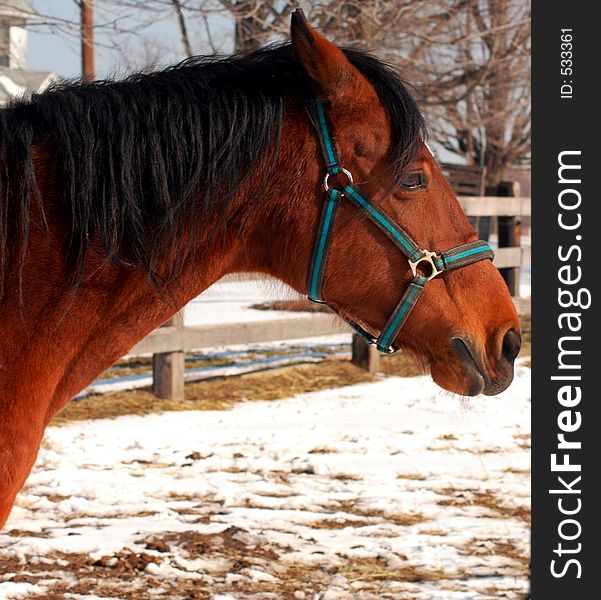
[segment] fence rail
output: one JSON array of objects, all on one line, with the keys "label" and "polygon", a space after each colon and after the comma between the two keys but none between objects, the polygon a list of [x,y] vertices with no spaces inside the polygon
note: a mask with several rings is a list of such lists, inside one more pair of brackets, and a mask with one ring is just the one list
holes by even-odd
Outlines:
[{"label": "fence rail", "polygon": [[[130,356],[152,353],[154,357],[153,364],[153,391],[157,396],[183,399],[184,361],[185,353],[210,347],[249,344],[328,335],[348,331],[345,325],[332,314],[315,313],[310,315],[292,315],[288,318],[281,318],[254,322],[192,326],[184,326],[181,314],[177,315],[163,326],[154,331],[136,345],[130,352]],[[516,217],[530,215],[531,203],[529,197],[479,197],[465,196],[459,198],[462,207],[467,216],[491,216],[505,219],[505,226],[514,227]],[[494,264],[500,269],[512,272],[511,282],[519,281],[519,270],[521,266],[530,264],[530,249],[507,245],[496,250]],[[355,338],[352,347],[353,362],[372,372],[377,371],[379,358],[373,347],[368,347]],[[517,310],[522,314],[530,312],[530,299],[519,298],[515,288],[513,295]],[[501,246],[503,239],[516,242],[516,235],[502,236],[500,231],[499,240]]]},{"label": "fence rail", "polygon": [[459,201],[466,215],[475,217],[480,216],[490,216],[494,217],[505,216],[531,216],[531,197],[486,196],[479,197],[471,196],[460,196]]},{"label": "fence rail", "polygon": [[174,351],[189,352],[209,347],[243,344],[254,344],[281,340],[330,335],[347,331],[335,314],[316,313],[310,315],[296,316],[251,322],[192,326],[167,326],[158,328],[135,346],[129,354],[133,356],[148,353],[165,353]]}]

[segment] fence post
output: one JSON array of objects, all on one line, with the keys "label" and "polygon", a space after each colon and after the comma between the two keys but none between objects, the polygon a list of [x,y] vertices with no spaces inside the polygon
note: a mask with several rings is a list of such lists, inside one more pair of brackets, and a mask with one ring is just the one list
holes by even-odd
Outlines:
[{"label": "fence post", "polygon": [[[184,378],[185,356],[183,351],[163,353],[153,354],[153,393],[160,398],[169,399],[180,401],[184,401]],[[165,327],[183,327],[183,312],[178,312],[170,319],[161,326]]]},{"label": "fence post", "polygon": [[[518,227],[518,220],[516,216],[504,216],[498,218],[498,244],[499,248],[506,247],[520,247],[520,239]],[[501,268],[500,272],[509,289],[511,296],[519,296],[520,267],[510,267],[508,268]],[[520,195],[520,184],[516,181],[499,183],[497,192],[499,196],[508,197],[516,197]]]},{"label": "fence post", "polygon": [[379,371],[380,357],[376,347],[367,343],[359,334],[353,334],[352,341],[352,355],[351,362],[355,365],[365,370],[371,374],[375,374]]}]

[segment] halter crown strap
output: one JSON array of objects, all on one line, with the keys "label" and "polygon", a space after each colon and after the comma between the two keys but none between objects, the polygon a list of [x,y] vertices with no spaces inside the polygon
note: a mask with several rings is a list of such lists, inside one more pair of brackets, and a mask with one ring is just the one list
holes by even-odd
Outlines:
[{"label": "halter crown strap", "polygon": [[[394,341],[420,297],[427,282],[444,271],[460,268],[485,259],[494,259],[493,251],[486,242],[478,241],[459,246],[438,254],[420,248],[410,236],[367,198],[353,182],[351,174],[341,166],[329,121],[322,102],[316,100],[309,108],[309,114],[317,132],[326,165],[326,175],[324,181],[326,196],[318,228],[309,270],[307,287],[308,298],[314,302],[325,303],[322,290],[329,248],[331,244],[336,213],[342,198],[347,198],[364,213],[375,225],[379,227],[407,258],[413,277],[394,311],[377,338],[353,321],[342,317],[354,330],[370,344],[375,344],[380,352],[389,353],[396,351]],[[330,187],[329,177],[344,174],[348,181],[340,188]]]}]

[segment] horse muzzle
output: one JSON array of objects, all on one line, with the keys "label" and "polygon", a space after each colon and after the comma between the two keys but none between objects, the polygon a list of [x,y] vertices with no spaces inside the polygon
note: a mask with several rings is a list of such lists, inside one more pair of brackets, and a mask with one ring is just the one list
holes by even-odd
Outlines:
[{"label": "horse muzzle", "polygon": [[514,372],[514,362],[519,353],[521,346],[521,337],[519,331],[511,327],[499,339],[495,340],[488,352],[485,348],[480,348],[469,337],[456,336],[451,339],[450,344],[454,354],[463,367],[467,388],[463,393],[471,396],[480,394],[489,395],[496,395],[507,389],[513,380]]}]

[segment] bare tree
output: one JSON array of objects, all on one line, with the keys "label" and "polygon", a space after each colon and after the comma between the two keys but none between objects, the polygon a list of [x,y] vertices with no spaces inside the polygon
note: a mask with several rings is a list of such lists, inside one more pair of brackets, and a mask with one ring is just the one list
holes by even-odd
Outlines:
[{"label": "bare tree", "polygon": [[275,2],[271,0],[220,0],[220,4],[228,11],[235,21],[235,52],[247,52],[258,48],[268,41],[282,37],[286,34],[289,26],[289,16],[292,10],[298,6],[298,1]]},{"label": "bare tree", "polygon": [[486,165],[487,169],[487,185],[493,186],[506,177],[507,170],[511,165],[527,163],[530,157],[530,9],[528,3],[521,0],[470,0],[466,2],[451,2],[447,24],[434,36],[428,36],[422,52],[410,54],[412,64],[405,63],[419,83],[422,103],[428,112],[434,137],[448,150],[466,157],[469,163]]}]

